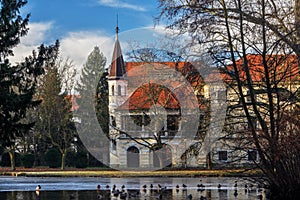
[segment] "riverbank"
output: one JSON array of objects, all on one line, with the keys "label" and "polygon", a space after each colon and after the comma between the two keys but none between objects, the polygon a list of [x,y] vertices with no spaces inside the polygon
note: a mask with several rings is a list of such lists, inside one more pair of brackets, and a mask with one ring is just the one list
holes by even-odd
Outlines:
[{"label": "riverbank", "polygon": [[189,169],[169,170],[147,171],[132,171],[128,170],[120,171],[105,169],[93,169],[95,168],[87,169],[70,169],[62,170],[58,169],[42,168],[17,168],[14,172],[7,168],[0,168],[0,175],[5,176],[16,176],[39,177],[201,177],[205,176],[216,177],[245,177],[260,176],[261,172],[258,170],[233,169],[219,170],[205,170]]}]

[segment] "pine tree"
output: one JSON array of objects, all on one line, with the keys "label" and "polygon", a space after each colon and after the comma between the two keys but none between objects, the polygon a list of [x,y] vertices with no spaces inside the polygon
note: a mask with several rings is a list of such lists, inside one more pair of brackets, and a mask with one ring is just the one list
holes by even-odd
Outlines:
[{"label": "pine tree", "polygon": [[16,46],[20,43],[20,37],[25,36],[28,30],[27,26],[29,18],[28,14],[24,19],[20,14],[20,8],[24,6],[27,2],[22,0],[2,0],[1,2],[0,19],[0,98],[0,145],[4,148],[8,149],[10,154],[12,167],[13,171],[15,169],[14,156],[14,146],[16,138],[20,138],[32,128],[33,123],[29,123],[24,120],[28,109],[35,107],[40,103],[40,100],[34,99],[34,95],[37,83],[37,77],[43,74],[43,65],[53,54],[57,49],[57,45],[46,47],[41,45],[38,53],[34,52],[32,56],[27,57],[24,62],[14,65],[11,64],[8,58],[14,55],[12,48]]},{"label": "pine tree", "polygon": [[[105,134],[108,134],[108,119],[109,121],[108,112],[108,95],[107,72],[105,68],[106,59],[97,45],[89,55],[87,60],[83,67],[81,75],[80,80],[77,85],[76,91],[78,92],[80,96],[77,100],[79,105],[80,119],[81,124],[85,124],[81,127],[80,132],[94,134],[101,134],[99,133],[91,133],[90,131],[97,130],[97,124],[93,123],[92,117],[90,114],[90,109],[93,104],[93,110],[97,117],[98,123],[100,124],[101,128]],[[82,152],[86,150],[80,140],[78,145]]]}]

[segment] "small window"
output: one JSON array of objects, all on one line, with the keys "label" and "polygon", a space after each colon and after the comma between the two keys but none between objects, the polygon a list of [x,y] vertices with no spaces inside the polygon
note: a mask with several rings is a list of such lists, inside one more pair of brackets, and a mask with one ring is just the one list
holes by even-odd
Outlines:
[{"label": "small window", "polygon": [[227,151],[220,151],[218,152],[219,160],[222,161],[227,161],[228,157],[228,155]]},{"label": "small window", "polygon": [[112,96],[114,96],[114,86],[113,84],[111,90],[112,92]]},{"label": "small window", "polygon": [[116,127],[116,120],[114,116],[111,116],[111,125],[114,127]]},{"label": "small window", "polygon": [[118,85],[118,95],[121,96],[122,95],[121,91],[121,87],[122,86]]},{"label": "small window", "polygon": [[249,150],[248,153],[248,161],[256,161],[257,159],[257,151],[253,150]]},{"label": "small window", "polygon": [[116,140],[112,140],[111,143],[112,141],[112,150],[116,151],[116,147],[117,143]]}]

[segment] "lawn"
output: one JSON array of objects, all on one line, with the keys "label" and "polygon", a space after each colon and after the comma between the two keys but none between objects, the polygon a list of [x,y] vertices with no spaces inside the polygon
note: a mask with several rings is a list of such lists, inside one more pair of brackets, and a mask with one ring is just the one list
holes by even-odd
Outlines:
[{"label": "lawn", "polygon": [[222,170],[198,170],[194,169],[188,170],[183,169],[177,170],[169,170],[147,171],[134,171],[126,170],[122,171],[99,169],[94,168],[84,169],[68,169],[64,170],[45,168],[19,168],[15,171],[11,171],[10,169],[6,168],[0,168],[0,175],[11,176],[28,176],[51,177],[150,177],[148,176],[157,177],[190,177],[213,176],[225,176],[229,177],[246,176],[258,176],[261,174],[259,170],[232,169]]}]

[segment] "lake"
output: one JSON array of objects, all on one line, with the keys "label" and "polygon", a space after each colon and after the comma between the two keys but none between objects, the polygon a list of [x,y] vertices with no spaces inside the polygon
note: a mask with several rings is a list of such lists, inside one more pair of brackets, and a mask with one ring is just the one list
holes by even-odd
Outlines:
[{"label": "lake", "polygon": [[[245,200],[257,200],[258,195],[262,194],[262,199],[266,199],[264,192],[259,190],[255,185],[245,191],[245,184],[250,185],[250,182],[245,179],[241,178],[213,177],[194,178],[194,177],[169,178],[151,177],[125,178],[112,178],[90,177],[0,177],[0,200],[31,200],[35,199],[42,200],[65,200],[72,199],[77,200],[96,199],[105,199],[118,200],[124,197],[111,190],[114,184],[117,190],[122,190],[122,185],[125,186],[123,194],[126,193],[127,195],[126,199],[147,200],[163,199],[168,200],[185,200],[190,198],[197,199],[205,198],[208,200],[228,200],[232,199]],[[41,190],[37,193],[35,189],[37,185],[41,185]],[[97,185],[101,185],[101,189],[97,191]],[[205,186],[200,188],[198,184],[202,184]],[[234,186],[236,181],[237,187]],[[186,185],[185,189],[182,184]],[[220,183],[221,187],[217,188]],[[161,188],[157,187],[161,184]],[[153,188],[150,187],[152,183]],[[181,187],[176,188],[177,185]],[[143,187],[145,184],[146,188]]]}]

